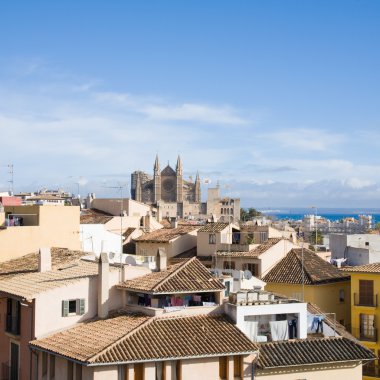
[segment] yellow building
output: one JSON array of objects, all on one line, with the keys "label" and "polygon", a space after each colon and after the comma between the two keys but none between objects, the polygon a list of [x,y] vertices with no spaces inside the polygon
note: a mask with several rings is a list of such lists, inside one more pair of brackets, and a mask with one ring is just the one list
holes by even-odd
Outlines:
[{"label": "yellow building", "polygon": [[[380,263],[375,263],[359,266],[342,268],[343,271],[351,275],[351,301],[352,305],[351,310],[352,334],[365,346],[374,352],[378,358],[380,354],[380,342],[377,325],[380,326],[380,310],[378,302],[378,296],[380,293]],[[374,361],[363,367],[364,379],[371,379],[380,377],[379,361]]]},{"label": "yellow building", "polygon": [[267,284],[265,289],[269,291],[281,294],[311,303],[316,304],[329,316],[335,317],[337,321],[346,327],[350,327],[351,319],[350,288],[350,280],[349,276],[318,256],[312,250],[298,248],[294,248],[280,261],[262,278]]}]

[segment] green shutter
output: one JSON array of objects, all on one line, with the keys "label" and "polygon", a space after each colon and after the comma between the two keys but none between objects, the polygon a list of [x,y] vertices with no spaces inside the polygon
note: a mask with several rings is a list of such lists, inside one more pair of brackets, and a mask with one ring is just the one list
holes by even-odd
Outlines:
[{"label": "green shutter", "polygon": [[63,300],[62,303],[62,315],[63,317],[67,317],[69,313],[69,301],[67,300]]},{"label": "green shutter", "polygon": [[79,314],[82,315],[85,313],[85,299],[80,299],[79,302]]}]

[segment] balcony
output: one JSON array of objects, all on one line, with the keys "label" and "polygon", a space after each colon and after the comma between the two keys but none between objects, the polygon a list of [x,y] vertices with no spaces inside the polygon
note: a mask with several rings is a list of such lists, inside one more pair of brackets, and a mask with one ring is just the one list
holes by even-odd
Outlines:
[{"label": "balcony", "polygon": [[377,342],[377,328],[373,328],[375,327],[366,329],[360,328],[354,328],[352,329],[352,333],[355,337],[356,338],[361,341],[373,342]]},{"label": "balcony", "polygon": [[372,307],[376,308],[378,305],[378,295],[376,294],[372,296],[364,296],[359,293],[354,293],[354,305],[357,306]]}]

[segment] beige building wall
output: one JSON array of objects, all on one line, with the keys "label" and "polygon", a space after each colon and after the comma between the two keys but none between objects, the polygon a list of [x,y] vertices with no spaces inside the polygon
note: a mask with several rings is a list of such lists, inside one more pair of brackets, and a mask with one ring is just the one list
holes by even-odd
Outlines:
[{"label": "beige building wall", "polygon": [[112,215],[119,216],[121,212],[125,211],[128,216],[132,217],[136,217],[140,218],[150,212],[151,208],[150,206],[127,198],[123,198],[122,206],[120,198],[96,198],[91,201],[91,207],[108,213]]},{"label": "beige building wall", "polygon": [[362,380],[362,364],[358,362],[344,364],[340,363],[323,365],[315,365],[286,368],[277,368],[273,370],[262,371],[260,370],[256,371],[255,378],[265,380],[296,380],[300,379],[315,380]]},{"label": "beige building wall", "polygon": [[66,206],[60,207],[32,205],[33,206],[13,206],[5,207],[5,212],[8,213],[21,215],[24,220],[24,226],[15,226],[0,230],[0,262],[5,261],[19,257],[29,253],[38,251],[42,247],[59,247],[80,250],[81,246],[79,233],[80,227],[80,209],[76,206]]},{"label": "beige building wall", "polygon": [[193,231],[186,234],[171,240],[170,242],[164,243],[156,242],[158,243],[150,242],[136,242],[136,255],[156,256],[159,248],[164,248],[168,259],[169,259],[183,252],[193,248],[197,246],[197,231]]},{"label": "beige building wall", "polygon": [[210,235],[214,233],[210,232],[198,232],[197,237],[197,256],[208,256],[213,255],[216,251],[221,249],[221,244],[232,244],[232,225],[230,225],[220,232],[215,232],[215,244],[210,244]]}]

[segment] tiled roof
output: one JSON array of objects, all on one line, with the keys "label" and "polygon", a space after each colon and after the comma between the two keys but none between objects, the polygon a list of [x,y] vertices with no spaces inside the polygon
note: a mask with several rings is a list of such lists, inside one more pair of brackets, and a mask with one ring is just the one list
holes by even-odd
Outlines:
[{"label": "tiled roof", "polygon": [[154,293],[159,293],[168,294],[186,292],[199,292],[224,290],[223,284],[212,276],[208,270],[196,257],[171,265],[165,270],[157,272],[153,272],[144,276],[131,280],[126,281],[117,287],[137,292]]},{"label": "tiled roof", "polygon": [[80,224],[105,224],[114,218],[113,217],[113,216],[109,214],[99,210],[95,209],[87,209],[82,212],[80,216]]},{"label": "tiled roof", "polygon": [[[349,276],[339,271],[336,267],[319,257],[312,250],[298,248],[294,248],[263,277],[263,281],[270,283],[302,284],[304,279],[305,285],[312,285],[324,283],[349,280]],[[304,271],[302,271],[302,250],[303,252],[303,264]]]},{"label": "tiled roof", "polygon": [[380,273],[380,263],[370,263],[372,264],[368,264],[359,266],[348,266],[340,268],[341,271],[345,272],[349,272],[368,273]]},{"label": "tiled roof", "polygon": [[322,363],[328,363],[354,361],[367,360],[373,360],[377,357],[371,351],[357,342],[343,337],[330,337],[328,338],[319,338],[299,340],[282,341],[276,342],[258,344],[260,353],[257,365],[259,369],[264,369],[280,367],[298,366]]},{"label": "tiled roof", "polygon": [[140,362],[150,360],[163,360],[243,354],[249,354],[255,352],[258,348],[238,328],[221,316],[197,316],[158,318],[152,318],[126,314],[103,320],[93,321],[79,326],[30,343],[33,348],[40,348],[76,360],[87,363],[101,364],[105,363]]},{"label": "tiled roof", "polygon": [[331,329],[335,330],[338,335],[352,340],[357,341],[357,339],[348,332],[344,326],[337,321],[333,319],[330,315],[326,315],[318,306],[314,304],[308,303],[307,305],[307,309],[308,313],[315,315],[323,315],[324,317],[324,321]]},{"label": "tiled roof", "polygon": [[215,223],[208,223],[206,224],[197,231],[200,232],[206,232],[211,233],[220,232],[226,228],[227,226],[228,228],[229,223],[217,222]]},{"label": "tiled roof", "polygon": [[[80,261],[67,266],[65,269],[42,272],[37,272],[17,275],[10,278],[6,278],[0,281],[0,292],[10,294],[27,299],[33,299],[37,295],[48,290],[67,285],[75,282],[82,278],[94,276],[98,275],[98,264],[95,262]],[[110,266],[110,270],[116,270],[116,269]]]},{"label": "tiled roof", "polygon": [[[23,256],[19,258],[0,263],[0,280],[24,273],[37,272],[38,270],[38,261],[39,253],[35,252]],[[51,250],[52,265],[52,269],[58,269],[74,261],[78,261],[81,257],[89,254],[81,251],[74,250],[70,250],[66,248],[60,248],[52,247]]]},{"label": "tiled roof", "polygon": [[180,226],[176,228],[165,228],[154,231],[141,236],[134,240],[137,242],[146,242],[161,243],[165,243],[170,241],[178,237],[189,233],[197,229],[197,226],[189,225],[184,226]]},{"label": "tiled roof", "polygon": [[284,238],[269,238],[267,241],[261,244],[253,249],[249,251],[218,251],[217,250],[216,255],[220,257],[227,257],[236,258],[240,257],[245,258],[243,257],[250,258],[256,258],[260,256],[262,254],[281,241]]}]

